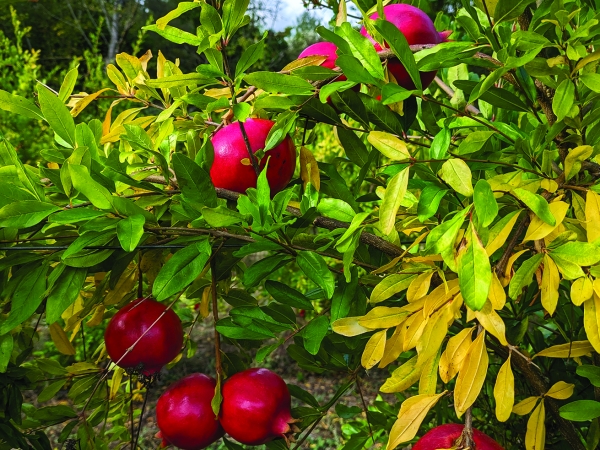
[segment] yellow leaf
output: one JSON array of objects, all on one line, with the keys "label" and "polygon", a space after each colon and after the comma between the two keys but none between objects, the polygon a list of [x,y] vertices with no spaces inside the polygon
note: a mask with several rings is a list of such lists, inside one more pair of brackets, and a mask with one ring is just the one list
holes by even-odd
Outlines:
[{"label": "yellow leaf", "polygon": [[311,151],[305,147],[300,147],[300,174],[303,181],[304,188],[306,188],[306,185],[310,182],[313,187],[318,191],[320,190],[320,175],[319,170],[316,159]]},{"label": "yellow leaf", "polygon": [[361,363],[365,369],[369,369],[376,365],[382,358],[384,353],[386,341],[386,334],[387,330],[383,330],[373,334],[367,343],[362,355],[361,359]]},{"label": "yellow leaf", "polygon": [[418,353],[418,364],[423,364],[439,351],[446,336],[449,326],[449,317],[452,313],[448,305],[430,317],[425,327],[422,335],[416,345],[416,349]]},{"label": "yellow leaf", "polygon": [[600,297],[594,294],[593,298],[584,302],[584,327],[588,340],[595,350],[596,352],[600,352]]},{"label": "yellow leaf", "polygon": [[586,276],[579,278],[572,283],[570,293],[572,302],[577,306],[579,306],[591,298],[594,292],[594,287],[592,281]]},{"label": "yellow leaf", "polygon": [[440,377],[444,383],[448,383],[457,374],[468,351],[472,343],[471,335],[474,329],[473,327],[471,328],[463,329],[456,335],[449,339],[448,343],[445,350],[441,355],[439,367]]},{"label": "yellow leaf", "polygon": [[380,360],[379,368],[383,368],[396,360],[402,352],[402,341],[401,339],[403,326],[399,324],[393,334],[386,342],[383,358]]},{"label": "yellow leaf", "polygon": [[346,318],[338,319],[332,323],[332,329],[335,333],[343,335],[349,337],[356,336],[373,330],[364,327],[359,324],[359,319],[362,317],[348,317]]},{"label": "yellow leaf", "polygon": [[137,267],[132,267],[125,270],[119,279],[114,289],[108,291],[104,299],[103,304],[107,306],[116,304],[121,302],[126,295],[130,293],[136,284],[138,271],[137,272]]},{"label": "yellow leaf", "polygon": [[439,349],[438,349],[437,353],[427,360],[422,366],[422,370],[419,381],[419,394],[431,395],[435,394],[437,386],[437,377],[438,367],[441,355]]},{"label": "yellow leaf", "polygon": [[364,327],[369,329],[390,328],[395,327],[404,322],[410,313],[399,307],[385,307],[381,306],[379,307],[375,307],[364,316],[359,319],[359,324]]},{"label": "yellow leaf", "polygon": [[408,288],[416,275],[410,274],[393,274],[384,278],[373,290],[371,294],[370,303],[374,304],[386,300],[392,296]]},{"label": "yellow leaf", "polygon": [[110,90],[109,88],[105,88],[92,94],[86,96],[78,100],[77,102],[70,112],[72,117],[76,117],[84,109],[94,100],[104,92]]},{"label": "yellow leaf", "polygon": [[491,303],[488,299],[480,311],[474,311],[475,317],[484,328],[487,331],[498,339],[501,344],[505,346],[508,345],[505,335],[505,325],[502,319],[492,307]]},{"label": "yellow leaf", "polygon": [[428,318],[424,318],[421,314],[416,313],[411,316],[411,320],[414,316],[414,318],[410,324],[406,323],[408,327],[403,337],[403,351],[407,351],[411,349],[416,347],[423,333],[428,321]]},{"label": "yellow leaf", "polygon": [[555,312],[559,297],[558,291],[560,280],[560,275],[556,264],[548,255],[544,255],[543,262],[543,267],[541,289],[541,303],[545,310],[552,316]]},{"label": "yellow leaf", "polygon": [[113,401],[116,397],[119,390],[124,372],[124,369],[118,366],[113,373],[112,379],[110,381],[110,388],[109,399]]},{"label": "yellow leaf", "polygon": [[322,64],[328,57],[324,55],[312,55],[306,57],[300,58],[293,61],[286,65],[281,71],[284,72],[291,71],[302,67],[311,66],[318,66]]},{"label": "yellow leaf", "polygon": [[499,370],[495,385],[494,386],[494,396],[496,403],[496,408],[495,410],[497,419],[501,422],[507,421],[510,416],[514,403],[514,375],[511,368],[511,354],[509,354],[508,358]]},{"label": "yellow leaf", "polygon": [[398,419],[394,424],[391,430],[386,450],[393,450],[400,444],[412,440],[416,435],[423,421],[430,410],[446,392],[446,391],[436,395],[416,395],[405,400],[402,404],[398,415]]},{"label": "yellow leaf", "polygon": [[483,386],[487,372],[489,359],[484,340],[486,331],[482,331],[477,337],[471,345],[463,362],[458,375],[454,392],[454,400],[456,412],[459,418],[476,400]]},{"label": "yellow leaf", "polygon": [[499,280],[495,270],[492,270],[492,279],[490,287],[490,291],[488,295],[488,298],[492,304],[493,309],[498,310],[503,309],[506,302],[506,293],[502,285]]},{"label": "yellow leaf", "polygon": [[554,226],[548,224],[535,215],[534,215],[528,228],[523,242],[534,240],[539,240],[544,238],[554,231],[563,221],[569,208],[569,204],[561,201],[557,201],[549,204],[549,208],[556,221]]},{"label": "yellow leaf", "polygon": [[417,356],[415,356],[409,360],[392,372],[391,376],[387,379],[380,389],[381,392],[386,393],[394,393],[406,390],[419,380],[422,368],[417,365]]},{"label": "yellow leaf", "polygon": [[543,179],[541,182],[541,187],[551,193],[555,193],[558,188],[558,183],[555,181],[551,179]]},{"label": "yellow leaf", "polygon": [[588,340],[584,341],[574,341],[569,343],[557,345],[547,348],[536,354],[532,358],[543,356],[554,358],[570,358],[583,356],[591,354],[594,348]]},{"label": "yellow leaf", "polygon": [[567,383],[563,381],[559,381],[550,388],[546,394],[546,396],[559,400],[563,400],[567,399],[572,396],[574,389],[575,385],[573,384]]},{"label": "yellow leaf", "polygon": [[600,297],[600,279],[595,279],[593,283],[593,287],[594,291],[595,294]]},{"label": "yellow leaf", "polygon": [[423,312],[424,316],[427,316],[447,302],[459,292],[459,281],[457,277],[456,279],[450,280],[445,284],[442,284],[433,290],[429,295],[425,297],[425,303],[423,307]]},{"label": "yellow leaf", "polygon": [[490,239],[486,247],[486,251],[489,257],[500,248],[504,245],[517,220],[518,220],[519,215],[517,212],[494,236],[490,235]]},{"label": "yellow leaf", "polygon": [[526,450],[545,450],[545,408],[543,399],[536,408],[528,420],[527,425],[527,429],[525,439],[525,444]]},{"label": "yellow leaf", "polygon": [[590,190],[587,192],[586,199],[585,211],[587,230],[587,240],[591,243],[600,238],[600,221],[600,195]]},{"label": "yellow leaf", "polygon": [[382,200],[379,212],[379,219],[381,232],[387,236],[395,230],[396,216],[400,207],[400,205],[407,191],[409,175],[409,167],[407,167],[400,172],[392,177],[388,183],[383,200]]},{"label": "yellow leaf", "polygon": [[50,325],[49,329],[51,337],[58,351],[63,354],[68,355],[75,355],[76,352],[75,349],[69,340],[65,332],[62,328],[58,323],[59,322],[55,322]]},{"label": "yellow leaf", "polygon": [[416,278],[412,281],[407,291],[406,297],[408,302],[411,302],[422,297],[426,295],[429,289],[432,277],[434,273],[433,271],[429,271],[421,274]]},{"label": "yellow leaf", "polygon": [[502,286],[507,286],[510,281],[511,277],[511,272],[515,261],[524,253],[528,251],[527,248],[526,250],[522,250],[511,255],[507,263],[506,269],[503,278],[500,282],[504,285]]},{"label": "yellow leaf", "polygon": [[520,416],[529,414],[533,410],[537,403],[540,398],[536,396],[532,396],[523,400],[517,404],[512,408],[512,412]]},{"label": "yellow leaf", "polygon": [[92,316],[88,321],[86,324],[87,326],[92,327],[96,326],[102,323],[103,318],[105,310],[105,309],[104,305],[100,304],[94,310],[94,312]]},{"label": "yellow leaf", "polygon": [[579,146],[570,150],[564,161],[564,170],[565,178],[567,181],[578,173],[581,168],[581,163],[593,154],[593,147],[589,145],[582,145],[584,146]]},{"label": "yellow leaf", "polygon": [[208,286],[204,288],[202,295],[200,304],[199,311],[201,317],[204,318],[208,317],[209,313],[209,306],[212,298],[211,295],[211,286]]},{"label": "yellow leaf", "polygon": [[389,133],[377,131],[371,131],[367,138],[368,142],[372,145],[384,155],[394,161],[405,161],[411,157],[406,144],[401,140],[395,136]]}]

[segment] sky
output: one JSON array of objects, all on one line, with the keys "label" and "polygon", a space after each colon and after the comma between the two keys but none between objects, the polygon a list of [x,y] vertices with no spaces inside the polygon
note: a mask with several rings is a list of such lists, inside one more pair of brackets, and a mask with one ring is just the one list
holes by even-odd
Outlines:
[{"label": "sky", "polygon": [[[275,31],[282,31],[287,27],[295,24],[297,19],[304,11],[303,3],[302,0],[280,0],[281,5],[276,17],[272,24],[267,24]],[[317,9],[311,10],[311,14],[315,17],[321,20],[324,24],[332,18],[333,13],[327,9]]]}]

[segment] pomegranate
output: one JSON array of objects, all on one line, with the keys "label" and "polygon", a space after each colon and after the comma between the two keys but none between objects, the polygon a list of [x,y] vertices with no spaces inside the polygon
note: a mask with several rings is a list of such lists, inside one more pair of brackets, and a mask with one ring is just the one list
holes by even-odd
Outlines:
[{"label": "pomegranate", "polygon": [[211,402],[214,396],[216,383],[215,379],[204,374],[194,373],[183,378],[173,384],[162,394],[157,403],[156,408],[157,423],[163,443],[168,443],[185,450],[197,450],[205,448],[223,436],[224,432],[211,407]]},{"label": "pomegranate", "polygon": [[[150,376],[158,372],[165,365],[174,359],[181,350],[183,343],[183,330],[181,322],[178,316],[164,305],[150,298],[139,298],[119,310],[110,321],[105,332],[105,340],[107,353],[114,362],[122,368],[139,370],[143,375]],[[128,351],[135,344],[129,353]]]},{"label": "pomegranate", "polygon": [[[319,65],[329,69],[333,69],[336,67],[337,53],[336,55],[337,47],[335,44],[328,42],[320,42],[311,45],[302,51],[298,57],[299,58],[307,57],[316,55],[327,56],[327,59]],[[335,81],[346,81],[347,79],[345,75],[340,75]]]},{"label": "pomegranate", "polygon": [[[437,32],[432,21],[423,11],[418,8],[408,4],[392,4],[384,7],[385,19],[395,25],[404,35],[409,45],[428,44],[437,44],[445,41],[449,33],[445,31],[441,33]],[[407,89],[415,89],[415,85],[401,62],[394,59],[388,60],[388,69],[394,77],[399,85]],[[420,76],[423,89],[430,85],[436,75],[436,71],[430,72],[421,72]],[[372,39],[364,26],[361,29],[361,33],[372,41],[377,51],[382,50],[381,46]],[[375,19],[379,18],[379,14],[375,13],[369,17]]]},{"label": "pomegranate", "polygon": [[[212,142],[214,149],[214,160],[209,174],[215,187],[222,188],[242,193],[251,187],[256,187],[257,179],[253,166],[243,164],[241,160],[249,158],[245,142],[238,122],[234,122],[218,131],[212,138]],[[259,165],[262,170],[268,160],[267,179],[273,195],[284,189],[291,179],[294,173],[296,162],[296,152],[291,136],[286,136],[283,141],[274,148],[266,152]],[[261,119],[247,119],[244,126],[253,152],[264,148],[268,133],[275,123],[269,120]]]},{"label": "pomegranate", "polygon": [[[413,446],[412,450],[426,450],[449,449],[454,448],[464,428],[463,424],[445,424],[432,429],[428,432]],[[497,442],[485,434],[473,428],[473,439],[475,444],[476,450],[505,450]]]},{"label": "pomegranate", "polygon": [[220,420],[224,429],[231,437],[244,444],[251,445],[259,445],[281,437],[287,438],[291,431],[290,424],[294,422],[291,415],[291,396],[283,379],[268,369],[260,368],[252,368],[236,374],[229,378],[224,384],[222,390],[223,401],[220,412]]}]

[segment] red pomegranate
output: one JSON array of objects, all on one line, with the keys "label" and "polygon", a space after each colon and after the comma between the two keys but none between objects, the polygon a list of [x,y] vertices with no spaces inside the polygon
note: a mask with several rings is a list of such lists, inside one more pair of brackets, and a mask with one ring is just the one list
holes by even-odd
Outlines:
[{"label": "red pomegranate", "polygon": [[233,438],[241,443],[249,445],[259,445],[290,434],[291,430],[290,425],[293,421],[291,414],[291,396],[283,379],[268,369],[260,368],[252,368],[236,374],[229,378],[224,384],[222,390],[223,401],[220,412],[220,420],[224,430]]},{"label": "red pomegranate", "polygon": [[157,423],[163,441],[185,450],[199,450],[205,448],[223,436],[224,432],[212,409],[211,404],[215,391],[216,381],[211,377],[198,373],[194,373],[183,378],[173,384],[162,394],[157,403],[156,408]]},{"label": "red pomegranate", "polygon": [[[428,432],[413,446],[412,450],[427,450],[448,449],[453,448],[457,440],[460,436],[464,428],[463,424],[445,424],[432,429]],[[473,428],[473,439],[477,450],[505,450],[497,442],[485,434]]]},{"label": "red pomegranate", "polygon": [[[437,44],[445,41],[449,32],[438,33],[428,15],[418,8],[407,4],[392,4],[384,7],[385,19],[395,25],[403,34],[406,38],[409,45],[428,44]],[[415,89],[415,85],[402,64],[397,60],[388,60],[388,68],[396,80],[399,85],[407,89]],[[423,90],[430,85],[436,75],[436,71],[420,73]],[[361,29],[361,33],[372,41],[377,51],[382,50],[381,46],[372,39],[364,26]],[[379,18],[379,14],[375,13],[369,17],[375,19]]]},{"label": "red pomegranate", "polygon": [[[150,298],[139,298],[118,311],[110,321],[105,332],[105,340],[107,353],[118,366],[128,369],[140,369],[141,373],[148,376],[156,373],[165,365],[174,359],[181,350],[183,343],[183,330],[181,322],[178,316],[164,305]],[[128,349],[134,345],[133,349],[127,353]]]},{"label": "red pomegranate", "polygon": [[[330,69],[334,69],[336,67],[337,53],[336,55],[337,47],[335,44],[328,42],[320,42],[311,45],[302,51],[298,57],[299,58],[307,57],[316,55],[327,56],[327,58],[324,62],[320,64],[323,67]],[[346,81],[347,79],[345,75],[340,75],[335,81]]]},{"label": "red pomegranate", "polygon": [[[249,157],[239,122],[234,122],[218,131],[212,138],[212,142],[214,149],[214,160],[209,174],[215,187],[222,188],[242,193],[251,187],[256,187],[257,179],[253,166],[243,164],[241,160],[250,158]],[[296,152],[291,136],[286,136],[283,141],[274,148],[266,152],[259,165],[262,170],[269,159],[267,178],[273,195],[284,189],[291,179],[294,173],[296,162]],[[264,148],[268,133],[275,123],[269,120],[261,119],[247,119],[244,126],[253,152]]]}]

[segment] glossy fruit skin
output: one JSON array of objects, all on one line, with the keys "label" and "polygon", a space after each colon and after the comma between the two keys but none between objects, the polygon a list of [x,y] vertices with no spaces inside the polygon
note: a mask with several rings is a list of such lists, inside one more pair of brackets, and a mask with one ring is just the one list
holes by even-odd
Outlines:
[{"label": "glossy fruit skin", "polygon": [[241,443],[248,445],[259,445],[281,437],[290,432],[291,412],[291,396],[283,379],[270,370],[262,368],[253,368],[238,373],[227,379],[223,386],[222,391],[223,400],[220,413],[220,420],[225,432]]},{"label": "glossy fruit skin", "polygon": [[[412,450],[427,450],[448,449],[453,447],[455,442],[460,436],[464,428],[463,424],[445,424],[432,429],[428,432],[413,446]],[[485,434],[473,428],[473,438],[477,450],[505,450],[497,442]]]},{"label": "glossy fruit skin", "polygon": [[194,373],[183,378],[173,384],[162,394],[157,403],[156,410],[157,422],[163,441],[185,450],[196,450],[203,449],[223,436],[224,432],[212,409],[211,404],[215,391],[216,381],[211,377],[198,373]]},{"label": "glossy fruit skin", "polygon": [[[105,332],[106,350],[111,359],[121,367],[128,369],[135,369],[141,366],[141,373],[147,376],[153,375],[178,355],[183,345],[183,330],[181,322],[178,316],[164,305],[150,298],[139,298],[119,310],[110,321]],[[126,354],[127,350],[143,335],[141,339],[130,352]],[[161,316],[166,309],[165,315]],[[157,323],[151,326],[158,319]]]},{"label": "glossy fruit skin", "polygon": [[[215,187],[222,188],[242,193],[251,187],[255,188],[257,184],[257,178],[252,166],[242,164],[242,160],[249,157],[239,122],[234,122],[218,131],[212,138],[212,142],[214,149],[214,160],[210,172],[210,176]],[[291,136],[286,136],[283,141],[274,148],[266,152],[259,164],[262,171],[269,157],[267,176],[272,196],[284,189],[293,176],[296,164],[296,152]],[[263,119],[250,118],[243,124],[253,152],[264,148],[267,136],[275,122]]]},{"label": "glossy fruit skin", "polygon": [[[420,9],[411,5],[405,4],[392,4],[384,7],[385,19],[395,25],[405,36],[409,45],[430,44],[437,44],[446,40],[447,32],[438,33],[431,19]],[[397,60],[388,60],[388,68],[396,80],[399,85],[407,89],[415,89],[415,85],[402,64]],[[427,88],[431,83],[435,77],[436,71],[430,72],[421,72],[420,75],[423,89]],[[365,27],[361,27],[361,33],[369,39],[374,45],[376,51],[382,50],[381,46],[373,40],[367,32]],[[379,14],[375,13],[369,17],[375,19],[379,18]]]},{"label": "glossy fruit skin", "polygon": [[[318,55],[327,56],[327,59],[319,65],[329,69],[333,69],[336,67],[337,53],[336,55],[337,47],[335,44],[328,42],[319,42],[311,45],[302,51],[298,57],[299,58]],[[346,81],[347,79],[344,75],[340,75],[335,81]]]}]

